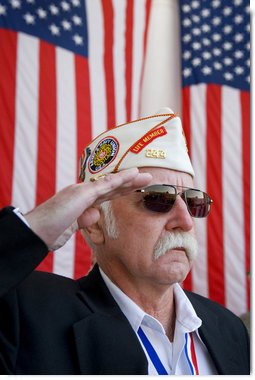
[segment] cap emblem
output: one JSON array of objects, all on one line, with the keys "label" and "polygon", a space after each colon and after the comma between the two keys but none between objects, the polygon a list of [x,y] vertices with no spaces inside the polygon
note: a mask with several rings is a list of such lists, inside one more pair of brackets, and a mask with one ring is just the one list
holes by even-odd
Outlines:
[{"label": "cap emblem", "polygon": [[118,153],[119,149],[119,144],[117,140],[111,136],[105,138],[98,143],[90,157],[88,165],[90,173],[97,173],[103,169],[111,163],[116,157]]}]

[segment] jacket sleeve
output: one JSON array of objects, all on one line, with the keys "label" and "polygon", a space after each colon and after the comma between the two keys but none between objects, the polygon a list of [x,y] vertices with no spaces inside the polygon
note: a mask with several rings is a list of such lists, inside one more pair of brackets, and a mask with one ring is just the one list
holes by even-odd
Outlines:
[{"label": "jacket sleeve", "polygon": [[6,207],[0,211],[0,297],[4,296],[8,291],[14,288],[30,274],[46,256],[48,252],[48,249],[44,242],[13,212],[13,207]]}]

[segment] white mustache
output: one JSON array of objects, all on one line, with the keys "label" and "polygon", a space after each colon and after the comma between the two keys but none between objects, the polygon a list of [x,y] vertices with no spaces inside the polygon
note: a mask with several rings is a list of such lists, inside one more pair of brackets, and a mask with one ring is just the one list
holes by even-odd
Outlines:
[{"label": "white mustache", "polygon": [[157,260],[162,256],[168,251],[175,248],[183,248],[186,252],[188,258],[191,262],[197,257],[198,251],[198,245],[195,236],[188,232],[169,232],[168,234],[158,240],[154,248],[154,259]]}]

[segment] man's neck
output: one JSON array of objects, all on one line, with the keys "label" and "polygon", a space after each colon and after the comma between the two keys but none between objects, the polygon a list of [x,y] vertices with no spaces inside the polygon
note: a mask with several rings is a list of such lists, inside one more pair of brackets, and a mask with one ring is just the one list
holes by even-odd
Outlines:
[{"label": "man's neck", "polygon": [[113,266],[105,265],[102,267],[100,266],[109,279],[138,306],[146,313],[152,316],[162,324],[170,341],[173,341],[174,336],[175,320],[174,286],[174,284],[169,285],[169,283],[160,283],[153,279],[139,277],[135,277],[125,272],[124,274],[119,267],[118,270],[113,270]]},{"label": "man's neck", "polygon": [[138,305],[142,309],[148,314],[152,316],[160,322],[164,328],[167,335],[170,341],[173,341],[174,337],[175,320],[176,318],[174,298],[173,291],[173,287],[170,288],[163,294],[146,292],[146,296],[142,295],[142,293],[133,292],[129,290],[122,289],[122,291]]},{"label": "man's neck", "polygon": [[174,293],[173,291],[174,285],[157,285],[153,283],[148,283],[147,281],[141,282],[128,281],[128,279],[123,276],[120,280],[111,276],[110,278],[113,283],[146,313],[152,316],[160,322],[164,328],[168,337],[170,341],[173,341],[174,336],[175,320],[175,312]]}]

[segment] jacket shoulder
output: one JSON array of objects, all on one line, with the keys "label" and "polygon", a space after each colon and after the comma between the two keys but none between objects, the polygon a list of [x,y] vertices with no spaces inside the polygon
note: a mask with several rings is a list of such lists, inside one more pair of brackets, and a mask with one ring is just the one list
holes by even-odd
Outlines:
[{"label": "jacket shoulder", "polygon": [[235,321],[240,321],[240,318],[231,311],[222,305],[216,302],[198,294],[193,292],[185,291],[186,294],[196,311],[197,311],[198,315],[203,313],[204,309],[206,311],[207,317],[209,311],[214,314],[215,314],[219,317],[223,317],[228,318]]},{"label": "jacket shoulder", "polygon": [[52,298],[57,297],[67,297],[78,292],[80,289],[78,282],[70,278],[60,275],[52,273],[39,271],[36,270],[30,274],[20,285],[17,289],[18,293],[28,295],[32,295],[33,293],[42,294],[42,292],[45,296],[49,295],[51,299]]},{"label": "jacket shoulder", "polygon": [[249,346],[249,335],[246,327],[241,319],[235,314],[231,311],[225,307],[216,302],[195,293],[184,291],[190,300],[197,314],[203,322],[202,327],[203,331],[203,325],[207,327],[213,325],[217,324],[221,332],[222,336],[228,336],[240,342],[242,341],[247,343]]}]

